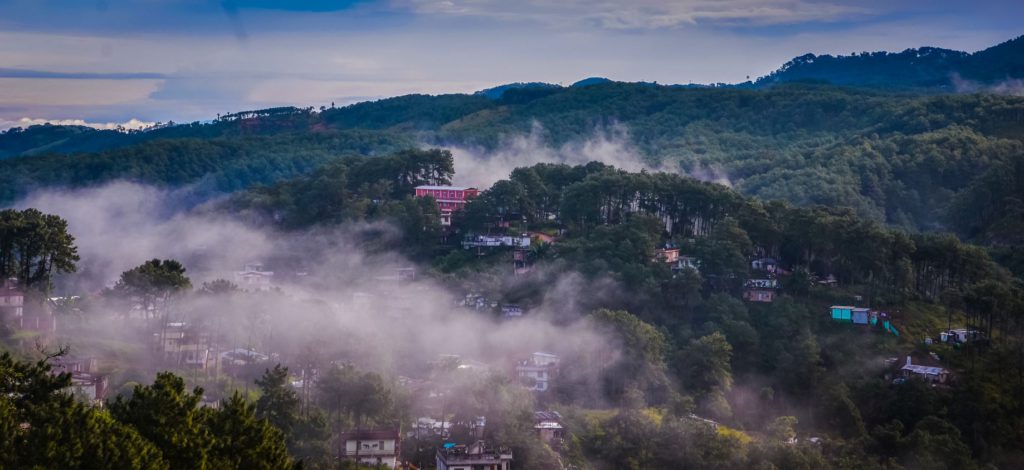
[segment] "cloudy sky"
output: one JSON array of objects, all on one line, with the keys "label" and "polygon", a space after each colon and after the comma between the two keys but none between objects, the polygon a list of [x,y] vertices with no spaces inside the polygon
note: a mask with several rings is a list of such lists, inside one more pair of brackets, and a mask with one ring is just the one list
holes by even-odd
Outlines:
[{"label": "cloudy sky", "polygon": [[507,82],[542,81],[567,84],[587,76],[604,76],[618,80],[669,83],[737,82],[764,75],[792,57],[808,52],[840,54],[870,50],[896,51],[925,45],[975,51],[1023,34],[1024,1],[1011,0],[443,0],[0,0],[0,128],[44,120],[80,120],[102,124],[129,121],[205,120],[219,113],[272,106],[341,104],[408,93],[468,92]]}]

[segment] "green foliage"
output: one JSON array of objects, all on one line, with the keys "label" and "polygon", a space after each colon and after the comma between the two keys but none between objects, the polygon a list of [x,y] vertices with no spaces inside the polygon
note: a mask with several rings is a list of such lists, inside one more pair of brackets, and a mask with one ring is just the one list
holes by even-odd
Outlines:
[{"label": "green foliage", "polygon": [[261,394],[255,405],[257,418],[265,419],[272,425],[281,431],[286,437],[290,437],[299,417],[300,401],[298,395],[291,387],[288,374],[288,368],[278,364],[272,369],[267,369],[262,377],[255,381],[260,390]]},{"label": "green foliage", "polygon": [[265,419],[257,417],[254,405],[247,403],[237,391],[230,398],[223,400],[217,410],[209,413],[206,419],[206,425],[215,440],[210,450],[209,461],[209,468],[262,469],[282,469],[291,468],[291,461],[281,431]]},{"label": "green foliage", "polygon": [[204,395],[200,387],[188,392],[182,379],[170,373],[160,373],[152,385],[135,387],[130,397],[118,396],[109,406],[111,416],[120,423],[135,431],[154,446],[171,468],[225,468],[246,469],[250,468],[273,469],[291,468],[292,463],[281,431],[256,414],[256,406],[248,403],[237,393],[222,401],[217,409],[198,407]]},{"label": "green foliage", "polygon": [[[175,260],[167,260],[153,259],[122,273],[115,286],[104,294],[110,297],[128,300],[132,307],[137,301],[147,316],[151,314],[166,315],[167,304],[176,296],[191,289],[192,285],[190,279],[185,275],[186,269],[181,263]],[[210,289],[217,288],[211,285]]]},{"label": "green foliage", "polygon": [[0,466],[7,468],[102,468],[110,466],[129,469],[163,469],[170,468],[158,449],[132,428],[114,420],[107,412],[87,406],[74,400],[65,390],[71,383],[70,374],[52,374],[49,365],[43,361],[35,363],[16,361],[6,352],[0,355],[0,430],[4,431],[0,443]]},{"label": "green foliage", "polygon": [[215,192],[240,190],[256,184],[267,184],[306,173],[327,163],[346,156],[385,153],[412,146],[412,140],[394,134],[369,131],[343,131],[338,132],[291,134],[204,139],[190,138],[151,140],[127,147],[76,155],[52,154],[24,156],[0,160],[0,202],[8,202],[25,194],[30,188],[50,186],[80,187],[121,179],[166,186],[174,186],[203,182],[202,186]]},{"label": "green foliage", "polygon": [[325,371],[316,384],[319,405],[328,411],[329,416],[334,416],[335,432],[341,432],[348,425],[358,428],[365,426],[367,422],[386,417],[392,402],[390,390],[386,387],[381,376],[373,372],[361,372],[349,363],[341,366],[333,366]]},{"label": "green foliage", "polygon": [[57,215],[45,214],[35,209],[30,208],[22,211],[8,209],[0,211],[0,279],[16,278],[22,286],[48,292],[54,275],[61,273],[70,273],[76,270],[75,264],[79,259],[74,237],[68,232],[67,221]]},{"label": "green foliage", "polygon": [[881,52],[865,52],[843,56],[806,54],[789,61],[778,70],[757,80],[754,84],[761,86],[809,79],[844,85],[900,89],[953,90],[960,86],[956,81],[976,80],[989,84],[1021,75],[1024,67],[1019,58],[1024,49],[1024,37],[1020,37],[972,54],[958,51],[928,47],[909,49],[897,53]]},{"label": "green foliage", "polygon": [[158,448],[172,468],[206,468],[211,464],[210,455],[214,442],[214,437],[208,427],[204,426],[205,413],[197,407],[202,399],[202,389],[197,389],[186,393],[184,380],[170,373],[160,373],[152,386],[136,386],[130,398],[119,396],[109,406],[111,415],[119,421],[135,429]]},{"label": "green foliage", "polygon": [[241,213],[258,223],[274,223],[286,229],[306,228],[315,225],[331,225],[343,222],[383,220],[393,222],[400,230],[400,241],[389,246],[402,246],[409,255],[423,256],[432,252],[441,234],[440,214],[432,198],[414,198],[414,187],[422,185],[441,185],[449,183],[454,170],[452,155],[449,151],[433,150],[408,150],[382,157],[355,157],[342,159],[331,163],[306,176],[288,180],[266,187],[257,187],[235,196],[224,205],[224,209]]},{"label": "green foliage", "polygon": [[602,376],[605,395],[614,400],[628,401],[630,388],[637,388],[652,401],[663,402],[668,399],[665,371],[665,359],[668,347],[667,339],[661,331],[626,311],[614,311],[603,309],[594,312],[588,318],[590,323],[617,341],[624,354],[614,362],[605,364]]},{"label": "green foliage", "polygon": [[732,386],[732,378],[730,361],[732,356],[732,347],[721,332],[716,332],[693,341],[684,351],[676,362],[682,370],[680,376],[685,386],[690,392],[700,395],[706,394],[716,390],[722,392],[728,392]]}]

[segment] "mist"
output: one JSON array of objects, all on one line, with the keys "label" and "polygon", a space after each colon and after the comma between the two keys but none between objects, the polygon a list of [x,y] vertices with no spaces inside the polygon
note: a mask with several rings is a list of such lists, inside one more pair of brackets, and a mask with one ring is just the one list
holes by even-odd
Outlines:
[{"label": "mist", "polygon": [[497,148],[490,150],[478,147],[469,147],[456,144],[445,146],[455,157],[456,183],[486,187],[501,179],[506,178],[515,168],[531,166],[540,163],[557,163],[576,165],[596,161],[612,165],[625,170],[636,171],[647,168],[641,155],[629,140],[627,127],[620,124],[602,129],[597,129],[586,139],[567,143],[557,148],[550,146],[543,126],[534,120],[529,133],[505,137]]},{"label": "mist", "polygon": [[[134,353],[118,352],[120,366],[139,382],[149,381],[162,364],[140,353],[153,327],[126,307],[103,301],[99,290],[114,285],[121,273],[154,258],[182,261],[195,289],[216,278],[237,282],[234,276],[246,263],[261,263],[274,274],[271,291],[232,295],[189,295],[176,300],[161,321],[186,323],[213,337],[214,352],[244,348],[263,353],[286,365],[314,356],[322,363],[349,363],[393,377],[421,375],[440,355],[459,355],[463,361],[485,364],[490,370],[506,373],[536,350],[565,357],[617,357],[619,347],[587,321],[578,298],[591,287],[579,276],[568,276],[548,288],[541,305],[533,306],[524,317],[504,320],[489,312],[477,312],[457,305],[466,292],[431,277],[425,267],[417,266],[393,250],[380,249],[381,241],[398,235],[388,224],[354,223],[287,233],[267,227],[256,227],[204,205],[192,206],[190,188],[168,190],[132,183],[118,182],[88,189],[37,191],[16,204],[18,208],[32,207],[67,219],[81,257],[78,272],[59,276],[56,293],[95,299],[82,327],[58,332],[61,342],[69,344],[77,354],[110,356],[110,344],[135,344]],[[415,267],[415,280],[398,280],[395,269]],[[611,292],[614,287],[602,284],[600,291]],[[575,373],[598,375],[598,369]]]},{"label": "mist", "polygon": [[557,163],[571,165],[582,165],[595,161],[614,166],[620,169],[637,173],[642,170],[683,174],[699,180],[713,182],[731,187],[732,183],[724,172],[715,168],[698,165],[687,172],[671,158],[659,162],[643,154],[632,142],[628,127],[620,122],[596,128],[586,138],[573,140],[557,147],[550,145],[544,126],[534,120],[529,133],[506,136],[494,150],[451,143],[442,146],[454,153],[456,174],[455,183],[467,186],[488,187],[498,180],[505,178],[516,168],[531,166],[540,163]]},{"label": "mist", "polygon": [[1018,96],[1024,96],[1024,80],[1017,78],[1007,78],[1007,79],[988,84],[963,78],[957,73],[951,74],[951,80],[957,92],[964,93],[989,93],[1001,95]]}]

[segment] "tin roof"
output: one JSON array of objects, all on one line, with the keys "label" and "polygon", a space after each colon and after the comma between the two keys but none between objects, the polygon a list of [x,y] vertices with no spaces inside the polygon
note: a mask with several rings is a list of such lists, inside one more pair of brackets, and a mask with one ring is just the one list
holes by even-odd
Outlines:
[{"label": "tin roof", "polygon": [[935,367],[925,366],[913,364],[903,365],[902,370],[906,370],[916,374],[929,375],[939,375],[947,372],[945,369],[940,367]]}]

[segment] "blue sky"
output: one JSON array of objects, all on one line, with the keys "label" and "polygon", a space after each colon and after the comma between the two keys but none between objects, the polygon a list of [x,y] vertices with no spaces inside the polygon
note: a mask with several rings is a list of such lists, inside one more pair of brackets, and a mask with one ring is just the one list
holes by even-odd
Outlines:
[{"label": "blue sky", "polygon": [[588,76],[604,76],[619,80],[670,83],[736,82],[768,73],[792,57],[808,52],[842,54],[871,50],[901,50],[925,45],[975,51],[1023,34],[1024,1],[676,0],[290,0],[0,0],[0,129],[26,119],[82,119],[91,122],[198,120],[233,111],[280,105],[319,106],[410,93],[468,92],[511,81],[543,81],[566,84]]}]

